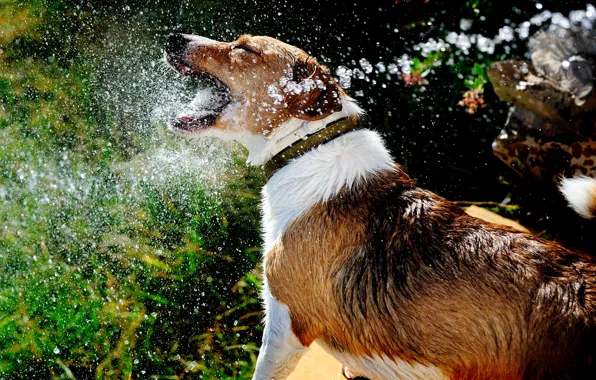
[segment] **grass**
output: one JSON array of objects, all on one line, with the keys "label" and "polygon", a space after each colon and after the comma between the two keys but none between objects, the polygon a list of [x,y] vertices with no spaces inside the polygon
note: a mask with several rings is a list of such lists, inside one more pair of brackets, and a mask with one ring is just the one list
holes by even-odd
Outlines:
[{"label": "grass", "polygon": [[160,149],[183,153],[183,157],[205,157],[204,146],[189,145],[165,134],[163,125],[151,131],[122,131],[122,120],[108,112],[97,112],[100,91],[98,61],[80,48],[93,42],[84,36],[65,37],[85,19],[69,12],[68,3],[3,1],[0,10],[0,180],[0,378],[106,378],[174,379],[183,378],[249,378],[254,366],[259,335],[258,271],[259,248],[257,204],[260,173],[242,168],[241,158],[219,162],[218,172],[233,173],[223,181],[209,181],[191,168],[166,170],[162,167],[147,168],[160,152],[153,142],[159,141]]}]

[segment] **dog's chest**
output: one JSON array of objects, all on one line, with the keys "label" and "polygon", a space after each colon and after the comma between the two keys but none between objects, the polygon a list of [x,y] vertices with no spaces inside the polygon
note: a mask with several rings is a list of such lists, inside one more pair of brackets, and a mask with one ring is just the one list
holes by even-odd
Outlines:
[{"label": "dog's chest", "polygon": [[[286,214],[277,215],[273,214],[270,218],[265,218],[264,223],[265,242],[264,267],[269,287],[279,300],[284,302],[282,294],[293,293],[300,293],[304,295],[308,292],[315,294],[330,286],[329,280],[336,264],[334,259],[339,251],[338,247],[349,244],[344,237],[343,241],[339,230],[345,230],[345,228],[335,228],[321,217],[323,206],[313,206],[301,212],[300,216],[289,221]],[[336,224],[341,225],[342,221],[336,220]],[[300,292],[295,291],[300,288]]]}]

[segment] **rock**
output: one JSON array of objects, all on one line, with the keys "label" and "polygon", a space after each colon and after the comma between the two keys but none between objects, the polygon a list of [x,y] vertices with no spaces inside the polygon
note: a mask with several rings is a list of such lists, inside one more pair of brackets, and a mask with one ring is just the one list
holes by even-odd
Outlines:
[{"label": "rock", "polygon": [[570,94],[578,105],[582,105],[586,98],[592,91],[594,83],[593,71],[594,65],[593,59],[596,55],[596,32],[592,29],[586,29],[579,25],[566,28],[556,25],[551,25],[545,29],[538,31],[530,38],[528,46],[533,64],[539,76],[546,79],[561,92]]},{"label": "rock", "polygon": [[580,112],[571,94],[559,91],[547,81],[537,76],[533,66],[530,62],[516,61],[495,62],[488,72],[488,76],[496,94],[503,100],[514,104],[519,108],[524,108],[538,115],[541,119],[548,120],[553,127],[567,130],[571,127],[568,121],[572,113]]},{"label": "rock", "polygon": [[531,36],[529,43],[531,61],[512,60],[494,63],[487,73],[496,93],[502,100],[513,103],[506,125],[493,143],[493,152],[522,178],[557,183],[560,177],[581,174],[596,176],[596,95],[594,90],[594,58],[596,54],[596,30],[583,30],[578,25],[568,28],[552,25]]}]

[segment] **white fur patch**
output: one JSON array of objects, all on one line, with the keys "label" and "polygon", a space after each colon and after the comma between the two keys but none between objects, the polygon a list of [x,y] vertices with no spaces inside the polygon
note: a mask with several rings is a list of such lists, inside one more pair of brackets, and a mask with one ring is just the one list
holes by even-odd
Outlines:
[{"label": "white fur patch", "polygon": [[265,282],[264,290],[262,295],[265,306],[265,327],[263,337],[263,341],[261,346],[256,368],[253,378],[254,380],[285,379],[294,369],[300,358],[307,349],[300,342],[291,329],[291,320],[287,306],[276,300],[270,293]]},{"label": "white fur patch", "polygon": [[426,210],[433,207],[435,203],[432,199],[419,199],[417,200],[413,200],[405,209],[403,214],[405,220],[411,220],[415,218],[419,218],[423,213]]},{"label": "white fur patch", "polygon": [[569,203],[570,207],[583,217],[590,219],[596,217],[594,211],[596,208],[596,179],[585,176],[575,176],[577,177],[563,179],[560,185],[560,190]]},{"label": "white fur patch", "polygon": [[351,374],[358,376],[366,377],[372,380],[391,380],[395,379],[412,380],[443,380],[448,378],[438,367],[430,365],[426,365],[418,363],[409,363],[399,359],[392,359],[386,356],[381,356],[377,355],[356,357],[349,354],[335,351],[331,349],[322,342],[317,341],[322,347],[344,365],[347,367]]},{"label": "white fur patch", "polygon": [[343,187],[350,188],[379,172],[394,169],[394,163],[379,134],[369,130],[357,130],[343,135],[327,143],[317,147],[291,162],[276,172],[263,189],[263,219],[265,234],[265,252],[269,251],[280,237],[286,226],[315,204],[327,201],[338,193]]}]

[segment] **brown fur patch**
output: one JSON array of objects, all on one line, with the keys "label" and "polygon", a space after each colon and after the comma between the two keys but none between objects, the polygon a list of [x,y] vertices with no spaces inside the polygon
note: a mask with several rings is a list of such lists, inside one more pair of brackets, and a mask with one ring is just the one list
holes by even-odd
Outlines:
[{"label": "brown fur patch", "polygon": [[342,107],[340,96],[343,92],[337,83],[332,78],[328,70],[325,66],[320,65],[311,57],[306,56],[299,59],[294,68],[294,81],[298,83],[307,83],[311,84],[312,89],[293,96],[286,97],[286,102],[291,115],[304,120],[319,120],[324,118],[335,112],[340,111]]},{"label": "brown fur patch", "polygon": [[350,191],[344,190],[334,199],[311,209],[288,227],[279,243],[268,255],[265,272],[272,295],[289,307],[293,330],[305,346],[319,338],[332,348],[355,355],[383,354],[413,363],[432,364],[454,379],[589,378],[594,370],[592,361],[596,351],[595,319],[596,313],[596,266],[590,259],[572,253],[557,245],[511,229],[489,224],[466,215],[459,207],[427,191],[417,188],[401,168],[388,172]]}]

